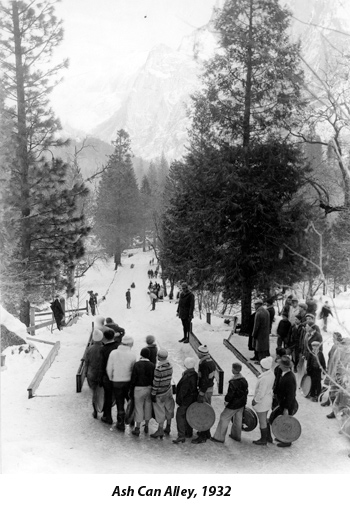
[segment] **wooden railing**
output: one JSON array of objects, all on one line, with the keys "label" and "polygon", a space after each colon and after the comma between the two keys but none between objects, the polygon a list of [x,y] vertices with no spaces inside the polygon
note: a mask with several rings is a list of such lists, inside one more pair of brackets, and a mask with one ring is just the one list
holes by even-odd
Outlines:
[{"label": "wooden railing", "polygon": [[32,339],[49,344],[53,344],[52,348],[47,356],[30,384],[27,389],[28,393],[28,399],[33,398],[35,392],[42,380],[45,374],[52,364],[60,348],[60,340],[55,343],[36,339]]},{"label": "wooden railing", "polygon": [[223,343],[242,363],[244,363],[253,374],[258,377],[260,374],[259,370],[250,362],[247,359],[244,355],[242,355],[238,349],[233,346],[229,340],[225,339],[224,338]]},{"label": "wooden railing", "polygon": [[[30,325],[27,329],[27,332],[31,335],[35,335],[35,330],[51,325],[52,327],[55,322],[54,316],[51,310],[44,312],[36,312],[34,308],[30,306]],[[66,321],[66,314],[73,313],[72,318],[82,315],[85,311],[88,315],[89,310],[88,309],[88,301],[86,301],[86,306],[83,308],[79,308],[75,309],[65,310],[65,304],[64,299],[61,303],[65,314],[63,320]],[[49,317],[49,319],[37,324],[38,317]]]}]

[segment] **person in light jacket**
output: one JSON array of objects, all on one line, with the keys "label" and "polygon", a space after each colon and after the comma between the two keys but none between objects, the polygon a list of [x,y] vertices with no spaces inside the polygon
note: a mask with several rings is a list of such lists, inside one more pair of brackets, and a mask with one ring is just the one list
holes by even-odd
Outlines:
[{"label": "person in light jacket", "polygon": [[252,405],[258,416],[260,428],[261,436],[260,440],[253,441],[254,444],[259,445],[267,445],[267,442],[272,443],[272,439],[269,425],[267,421],[267,417],[268,411],[272,408],[273,394],[273,387],[275,379],[275,375],[272,369],[273,359],[271,356],[261,360],[260,363],[263,372],[259,376],[256,385],[254,396],[252,401]]}]

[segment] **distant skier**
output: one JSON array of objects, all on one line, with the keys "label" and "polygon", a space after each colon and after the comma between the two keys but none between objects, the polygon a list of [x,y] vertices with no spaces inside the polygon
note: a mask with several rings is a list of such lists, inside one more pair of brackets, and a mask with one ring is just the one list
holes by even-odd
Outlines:
[{"label": "distant skier", "polygon": [[320,314],[320,318],[323,319],[323,331],[327,332],[327,324],[329,315],[333,315],[330,307],[327,300],[325,303],[322,308]]},{"label": "distant skier", "polygon": [[125,296],[126,296],[127,306],[128,309],[131,308],[131,297],[130,288],[129,288],[126,293]]}]

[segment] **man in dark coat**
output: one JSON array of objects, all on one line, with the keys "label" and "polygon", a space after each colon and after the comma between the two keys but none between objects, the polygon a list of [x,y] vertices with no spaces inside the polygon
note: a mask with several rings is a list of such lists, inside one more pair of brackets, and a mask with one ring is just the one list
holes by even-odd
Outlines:
[{"label": "man in dark coat", "polygon": [[120,343],[122,339],[125,334],[125,330],[116,323],[114,322],[112,318],[108,317],[107,317],[105,322],[105,326],[113,330],[115,334],[114,340]]},{"label": "man in dark coat", "polygon": [[270,343],[269,339],[270,331],[270,316],[266,309],[263,306],[263,301],[259,298],[255,300],[255,304],[256,312],[254,324],[253,333],[254,348],[257,354],[259,361],[264,358],[270,355]]},{"label": "man in dark coat", "polygon": [[178,342],[188,343],[189,339],[188,340],[189,335],[191,322],[193,318],[194,307],[195,301],[194,294],[188,289],[188,285],[184,282],[181,286],[182,291],[181,292],[179,298],[177,313],[182,322],[184,337]]},{"label": "man in dark coat", "polygon": [[[198,355],[200,359],[199,363],[198,372],[198,385],[199,393],[197,398],[197,402],[205,402],[211,405],[211,398],[213,394],[213,390],[214,380],[216,370],[216,366],[209,353],[208,347],[204,345],[198,347]],[[211,438],[210,429],[202,432],[198,432],[198,437],[192,440],[192,443],[197,444],[206,442],[206,440]]]},{"label": "man in dark coat", "polygon": [[89,295],[90,295],[89,302],[90,307],[91,311],[91,314],[94,316],[96,312],[97,298],[93,291],[88,291]]},{"label": "man in dark coat", "polygon": [[113,424],[112,413],[111,413],[113,401],[113,384],[110,380],[108,376],[106,371],[108,359],[111,352],[119,347],[120,341],[114,339],[114,331],[109,329],[108,331],[105,331],[104,336],[103,345],[101,349],[102,356],[100,372],[100,383],[104,389],[104,398],[103,415],[100,420],[108,424]]},{"label": "man in dark coat", "polygon": [[131,296],[130,289],[128,289],[125,295],[126,296],[127,306],[128,309],[131,308]]},{"label": "man in dark coat", "polygon": [[172,441],[175,444],[184,443],[186,436],[192,436],[192,429],[186,419],[186,413],[189,406],[197,400],[198,392],[197,383],[198,379],[198,375],[194,368],[195,364],[194,358],[189,357],[184,360],[185,371],[177,385],[176,392],[176,402],[178,406],[176,413],[176,419],[178,435],[177,439]]},{"label": "man in dark coat", "polygon": [[317,341],[311,342],[312,350],[308,355],[307,362],[307,373],[311,378],[311,387],[309,396],[312,401],[318,402],[318,398],[321,392],[322,385],[321,384],[322,371],[325,371],[326,367],[325,359],[321,347],[322,349],[321,343]]},{"label": "man in dark coat", "polygon": [[273,299],[269,299],[265,302],[267,303],[267,307],[266,309],[268,312],[270,316],[270,333],[271,335],[272,325],[273,324],[275,317],[275,309],[273,305],[274,301]]},{"label": "man in dark coat", "polygon": [[[276,374],[277,384],[275,381],[274,390],[278,404],[278,411],[275,416],[282,415],[293,415],[295,405],[296,391],[296,379],[291,369],[292,367],[292,362],[289,356],[285,355],[278,360],[279,366],[281,371],[278,376]],[[292,445],[291,443],[280,442],[276,445],[279,447],[288,447]]]},{"label": "man in dark coat", "polygon": [[65,315],[60,301],[59,300],[58,295],[52,303],[51,303],[50,307],[53,313],[56,323],[58,330],[61,330],[62,322],[64,318]]}]

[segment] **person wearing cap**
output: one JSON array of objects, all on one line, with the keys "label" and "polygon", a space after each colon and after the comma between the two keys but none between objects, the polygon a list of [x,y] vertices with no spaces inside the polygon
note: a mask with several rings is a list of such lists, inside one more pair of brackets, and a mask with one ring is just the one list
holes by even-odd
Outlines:
[{"label": "person wearing cap", "polygon": [[[206,345],[202,345],[197,348],[199,358],[198,375],[198,387],[199,391],[197,399],[198,402],[205,402],[211,405],[211,398],[213,394],[214,379],[216,370],[216,366],[209,353],[209,349]],[[210,430],[205,430],[207,431],[197,433],[197,438],[193,439],[191,443],[197,444],[206,442],[206,440],[211,438]]]},{"label": "person wearing cap", "polygon": [[126,294],[125,294],[127,305],[127,309],[130,309],[131,307],[131,295],[130,288],[128,288]]},{"label": "person wearing cap", "polygon": [[109,378],[113,386],[113,394],[116,402],[117,410],[117,418],[116,429],[120,431],[125,431],[125,402],[129,399],[130,381],[133,367],[136,361],[136,356],[132,349],[134,341],[132,337],[128,336],[124,336],[118,348],[114,350],[109,354],[106,371]]},{"label": "person wearing cap", "polygon": [[105,326],[113,330],[115,334],[115,341],[119,341],[120,344],[122,338],[125,334],[125,330],[116,323],[114,322],[112,318],[108,317],[107,317],[105,321]]},{"label": "person wearing cap", "polygon": [[309,320],[308,320],[305,325],[305,335],[303,341],[303,356],[307,359],[309,354],[312,350],[312,345],[311,345],[314,341],[322,343],[323,341],[321,333],[317,330],[317,326],[313,321]]},{"label": "person wearing cap", "polygon": [[296,315],[294,324],[291,328],[286,347],[288,353],[291,357],[294,365],[294,371],[297,372],[297,368],[300,356],[300,347],[302,347],[301,342],[305,334],[305,330],[301,323],[301,315]]},{"label": "person wearing cap", "polygon": [[146,346],[149,350],[150,351],[150,355],[149,359],[155,366],[157,362],[157,357],[158,349],[157,345],[155,341],[155,337],[152,335],[148,335],[146,338]]},{"label": "person wearing cap", "polygon": [[276,330],[277,334],[277,347],[279,348],[283,347],[285,348],[288,342],[288,341],[290,334],[291,328],[291,324],[286,314],[282,312],[282,319],[280,320]]},{"label": "person wearing cap", "polygon": [[224,399],[225,401],[225,407],[221,414],[215,433],[211,440],[215,442],[224,443],[229,423],[232,418],[232,425],[230,437],[239,442],[241,441],[241,436],[243,417],[244,408],[247,402],[248,392],[248,381],[241,375],[242,365],[238,362],[232,364],[232,376],[229,382],[229,387]]},{"label": "person wearing cap", "polygon": [[101,352],[102,356],[100,372],[100,385],[102,385],[104,389],[104,399],[103,414],[101,418],[101,421],[108,424],[113,424],[112,414],[113,392],[113,385],[108,376],[106,368],[107,368],[107,364],[110,353],[118,348],[120,344],[120,340],[115,340],[115,333],[111,328],[104,332],[104,337],[102,341],[102,347]]},{"label": "person wearing cap", "polygon": [[288,319],[289,311],[289,310],[292,304],[292,300],[293,296],[291,293],[290,295],[288,295],[286,299],[283,307],[281,312],[281,316],[282,314],[286,314]]},{"label": "person wearing cap", "polygon": [[260,429],[261,435],[260,439],[253,441],[254,444],[259,445],[267,445],[267,442],[272,443],[272,439],[271,435],[270,426],[267,421],[267,417],[268,411],[272,409],[273,393],[273,387],[275,379],[274,373],[272,370],[273,358],[270,356],[261,360],[260,363],[262,369],[262,373],[258,377],[252,402],[252,406],[256,412],[259,420]]},{"label": "person wearing cap", "polygon": [[184,336],[179,342],[189,343],[189,335],[191,323],[193,317],[195,301],[194,294],[190,291],[186,282],[183,282],[181,286],[181,292],[179,296],[179,300],[177,310],[177,314],[180,319],[182,323]]},{"label": "person wearing cap", "polygon": [[[158,425],[156,432],[150,435],[153,438],[163,438],[164,434],[170,434],[171,426],[171,419],[174,417],[175,403],[172,392],[172,382],[173,368],[171,364],[168,360],[168,352],[164,349],[159,349],[157,356],[158,363],[154,371],[154,375],[151,393],[155,418]],[[164,423],[166,420],[166,426],[164,430]]]},{"label": "person wearing cap", "polygon": [[254,348],[257,354],[259,362],[263,358],[270,355],[270,343],[269,339],[270,331],[270,316],[266,309],[263,306],[263,302],[259,297],[254,301],[256,312],[254,323],[253,334],[252,333],[253,338]]},{"label": "person wearing cap", "polygon": [[98,415],[96,406],[97,398],[98,387],[100,383],[100,373],[102,361],[102,347],[103,333],[98,329],[94,329],[92,336],[92,343],[88,347],[85,356],[85,363],[86,375],[87,381],[89,386],[92,391],[92,401],[93,411],[92,416],[96,419]]},{"label": "person wearing cap", "polygon": [[[279,415],[293,415],[295,405],[296,393],[296,379],[292,371],[292,361],[288,355],[283,355],[278,361],[281,373],[276,384],[274,384],[274,392],[275,392],[278,405],[278,410],[275,411],[275,418]],[[276,445],[279,447],[287,447],[291,446],[291,443],[280,442]]]},{"label": "person wearing cap", "polygon": [[185,370],[182,375],[182,376],[177,385],[176,390],[176,403],[178,406],[176,412],[176,419],[178,435],[176,440],[173,440],[174,445],[185,442],[186,436],[192,436],[192,429],[186,419],[186,413],[189,406],[197,400],[198,392],[197,384],[198,380],[198,375],[195,369],[195,358],[187,357],[184,361]]},{"label": "person wearing cap", "polygon": [[132,371],[130,383],[130,398],[134,398],[135,407],[134,405],[135,415],[134,414],[135,426],[131,433],[136,436],[140,436],[140,429],[141,423],[144,419],[145,423],[144,432],[148,433],[148,429],[149,422],[152,417],[152,409],[151,392],[153,381],[155,365],[150,360],[150,350],[146,347],[141,349],[140,358],[134,365]]},{"label": "person wearing cap", "polygon": [[312,349],[309,353],[307,359],[307,366],[306,370],[311,379],[311,386],[309,396],[309,398],[316,403],[321,392],[321,381],[322,371],[325,371],[326,367],[325,359],[323,354],[322,349],[321,343],[317,341],[313,341],[311,344]]}]

